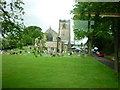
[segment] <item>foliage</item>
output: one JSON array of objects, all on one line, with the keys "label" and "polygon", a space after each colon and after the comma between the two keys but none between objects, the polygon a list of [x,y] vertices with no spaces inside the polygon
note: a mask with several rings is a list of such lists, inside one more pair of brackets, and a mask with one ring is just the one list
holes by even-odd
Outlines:
[{"label": "foliage", "polygon": [[[93,29],[88,29],[88,21],[86,20],[74,20],[74,27],[73,25],[75,35],[75,39],[78,40],[83,39],[85,37],[93,36],[92,32],[93,34]],[[94,22],[92,21],[90,22],[91,26]]]},{"label": "foliage", "polygon": [[4,0],[1,0],[0,4],[1,14],[0,21],[1,19],[1,27],[2,37],[6,37],[7,35],[11,33],[12,34],[16,37],[20,39],[19,35],[20,33],[18,32],[21,32],[24,27],[23,20],[22,16],[24,13],[22,5],[24,5],[24,3],[20,0],[16,0],[12,2],[8,2]]},{"label": "foliage", "polygon": [[[88,31],[85,27],[85,25],[81,25],[81,23],[80,22],[76,23],[74,23],[74,29],[75,37],[77,40],[81,39],[85,37],[91,38],[93,42],[92,41],[92,45],[100,47],[101,50],[103,50],[103,48],[112,47],[110,48],[114,47],[112,46],[114,42],[114,22],[113,24],[114,19],[109,17],[108,18],[106,17],[101,17],[100,14],[105,14],[109,15],[113,14],[120,13],[120,3],[116,2],[112,3],[114,2],[79,2],[75,4],[74,7],[73,11],[70,12],[74,14],[73,20],[74,19],[75,21],[73,22],[80,21],[88,21],[88,25],[87,23],[86,25],[88,29]],[[110,41],[111,39],[111,44],[108,44],[107,40]],[[91,21],[94,21],[94,25],[91,25]],[[83,28],[79,27],[81,26],[85,28]]]},{"label": "foliage", "polygon": [[[23,44],[22,43],[22,32],[24,28],[24,25],[22,16],[25,12],[23,10],[22,4],[23,6],[24,4],[21,0],[9,1],[1,0],[0,5],[0,14],[1,18],[0,16],[1,24],[0,22],[2,37],[2,45],[3,43],[2,47],[3,45],[2,49],[9,48],[13,48],[17,47],[22,48]],[[7,41],[7,47],[5,44]]]},{"label": "foliage", "polygon": [[35,40],[35,38],[39,38],[41,40],[43,36],[43,33],[41,28],[37,26],[29,26],[25,28],[23,32],[23,37],[24,45],[32,45],[36,42],[34,42]]},{"label": "foliage", "polygon": [[7,36],[2,39],[2,49],[7,49],[18,48],[16,47],[21,48],[24,46],[29,45],[34,45],[35,38],[37,38],[42,39],[43,33],[42,34],[42,29],[40,27],[34,26],[28,26],[30,27],[26,27],[23,31],[19,32],[21,33],[21,37],[20,35],[21,39],[20,40],[12,34],[8,34]]}]

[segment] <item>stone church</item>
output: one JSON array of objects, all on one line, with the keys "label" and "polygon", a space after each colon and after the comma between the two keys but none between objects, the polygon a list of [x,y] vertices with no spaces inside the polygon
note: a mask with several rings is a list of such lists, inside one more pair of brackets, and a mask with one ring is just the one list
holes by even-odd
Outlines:
[{"label": "stone church", "polygon": [[71,44],[70,37],[70,20],[59,20],[59,26],[58,33],[54,31],[51,27],[47,30],[46,30],[45,34],[46,36],[46,40],[45,47],[46,47],[48,51],[59,52],[66,51],[70,49],[71,45],[70,42]]}]

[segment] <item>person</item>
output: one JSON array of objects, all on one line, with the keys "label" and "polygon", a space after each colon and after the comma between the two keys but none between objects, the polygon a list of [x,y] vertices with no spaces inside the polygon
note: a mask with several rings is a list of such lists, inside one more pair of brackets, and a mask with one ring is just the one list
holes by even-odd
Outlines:
[{"label": "person", "polygon": [[70,52],[70,56],[72,56],[72,52]]},{"label": "person", "polygon": [[59,52],[59,49],[57,49],[57,52]]},{"label": "person", "polygon": [[32,48],[33,47],[28,48],[31,50]]},{"label": "person", "polygon": [[22,51],[19,51],[20,54],[22,54]]}]

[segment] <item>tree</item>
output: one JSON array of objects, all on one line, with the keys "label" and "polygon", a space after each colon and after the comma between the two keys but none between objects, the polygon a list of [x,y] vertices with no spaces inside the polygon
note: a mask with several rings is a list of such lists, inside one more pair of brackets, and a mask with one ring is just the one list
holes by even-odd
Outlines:
[{"label": "tree", "polygon": [[[111,31],[111,36],[109,37],[113,37],[115,42],[114,41],[115,51],[114,49],[115,53],[115,58],[116,56],[115,64],[118,60],[118,37],[119,29],[118,31],[119,24],[118,22],[120,18],[115,18],[117,15],[117,13],[120,13],[120,2],[117,3],[117,2],[89,2],[78,2],[75,6],[74,10],[72,12],[74,15],[73,19],[76,20],[88,20],[88,29],[87,33],[84,29],[78,31],[77,32],[78,28],[74,30],[75,34],[78,34],[74,36],[77,36],[77,38],[82,36],[83,37],[88,37],[88,43],[89,41],[89,37],[91,41],[92,40],[95,38],[97,39],[100,35],[103,36],[107,35],[108,36],[110,35],[109,31],[110,33]],[[92,32],[90,29],[90,21],[93,20],[94,20],[94,26]],[[109,29],[110,25],[112,29]],[[96,43],[100,43],[98,40]],[[101,17],[101,15],[104,16],[106,17]],[[90,47],[91,44],[87,45]],[[117,67],[117,63],[115,66],[115,67]],[[111,19],[113,22],[110,21]],[[112,23],[107,22],[109,21]],[[104,21],[104,22],[101,21],[105,20]],[[106,39],[107,37],[104,37]],[[116,68],[116,72],[117,70],[117,68]],[[118,15],[119,17],[119,14]]]},{"label": "tree", "polygon": [[[74,30],[75,36],[77,40],[82,39],[85,37],[89,38],[88,39],[88,50],[90,56],[90,54],[92,43],[93,33],[93,29],[91,29],[91,22],[93,18],[91,15],[90,7],[92,6],[92,3],[88,2],[90,3],[82,3],[78,2],[75,6],[74,10],[72,12],[74,15],[73,19],[75,20],[74,25]],[[83,26],[85,26],[85,28],[81,27],[83,28],[78,27],[81,25],[79,25],[82,19],[83,23]],[[75,24],[77,23],[77,27]],[[85,20],[86,23],[84,23]],[[76,21],[77,19],[77,22]]]},{"label": "tree", "polygon": [[25,28],[23,32],[23,40],[25,45],[34,45],[35,41],[34,43],[36,37],[37,38],[38,38],[38,36],[41,41],[43,34],[43,33],[41,28],[37,26],[29,26]]},{"label": "tree", "polygon": [[1,43],[1,48],[0,49],[5,49],[9,47],[9,44],[7,39],[3,39]]},{"label": "tree", "polygon": [[17,45],[21,47],[21,41],[22,33],[24,26],[23,20],[22,16],[24,13],[22,5],[24,5],[24,3],[20,0],[15,0],[11,2],[5,1],[6,0],[1,0],[0,5],[0,16],[1,16],[0,18],[1,22],[0,24],[1,28],[2,38],[4,38],[9,37],[10,33],[14,38],[13,42],[15,39],[18,43],[19,42],[20,45]]},{"label": "tree", "polygon": [[1,27],[2,31],[1,29],[2,33],[3,38],[4,37],[8,35],[10,33],[14,35],[15,37],[16,35],[17,34],[22,30],[24,25],[23,24],[23,20],[22,16],[24,13],[23,9],[21,5],[25,5],[24,4],[21,0],[16,0],[12,2],[8,3],[7,1],[3,0],[0,2],[0,9],[1,11],[0,12],[2,13],[0,18],[1,20],[1,25],[2,29]]}]

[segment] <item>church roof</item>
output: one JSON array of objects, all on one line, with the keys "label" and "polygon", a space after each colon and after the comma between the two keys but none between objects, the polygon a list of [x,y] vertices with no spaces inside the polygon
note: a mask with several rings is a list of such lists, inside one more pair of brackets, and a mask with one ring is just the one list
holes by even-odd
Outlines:
[{"label": "church roof", "polygon": [[51,27],[51,25],[48,30],[47,29],[45,33],[48,33],[52,32],[56,34],[58,33],[54,31]]}]

